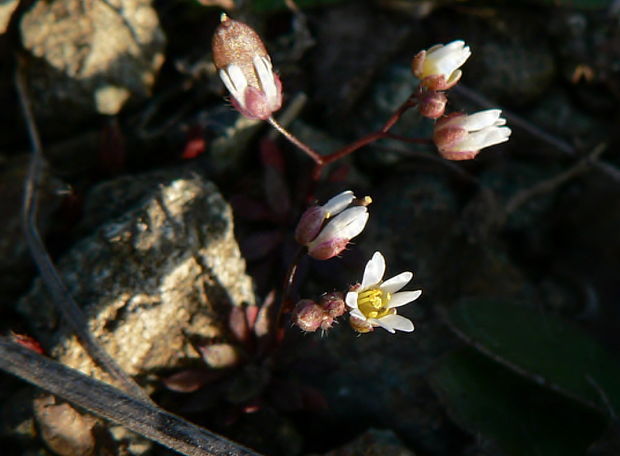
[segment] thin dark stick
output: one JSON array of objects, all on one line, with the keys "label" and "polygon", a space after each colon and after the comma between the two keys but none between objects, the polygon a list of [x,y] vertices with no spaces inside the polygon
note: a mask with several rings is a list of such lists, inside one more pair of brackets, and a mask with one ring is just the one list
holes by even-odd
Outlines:
[{"label": "thin dark stick", "polygon": [[218,435],[196,426],[175,415],[171,414],[148,402],[144,402],[108,384],[99,381],[36,353],[5,337],[0,337],[0,369],[10,373],[104,419],[112,421],[182,454],[189,456],[256,456],[257,454]]},{"label": "thin dark stick", "polygon": [[589,155],[567,170],[549,179],[542,181],[535,185],[519,192],[515,195],[506,203],[505,210],[506,215],[510,215],[527,201],[535,196],[553,191],[556,188],[577,175],[591,168],[593,163],[602,153],[606,149],[606,144],[600,144],[594,148]]},{"label": "thin dark stick", "polygon": [[282,290],[282,294],[279,305],[276,311],[276,315],[274,329],[274,334],[277,335],[280,329],[283,314],[290,311],[291,307],[289,303],[290,294],[294,283],[299,263],[304,255],[306,250],[305,247],[300,247],[297,251],[289,267],[284,280]]},{"label": "thin dark stick", "polygon": [[20,65],[18,65],[15,76],[16,84],[22,109],[32,146],[32,154],[29,168],[24,187],[24,194],[22,210],[22,225],[26,241],[33,259],[40,272],[41,278],[51,295],[53,303],[76,334],[81,344],[96,363],[118,381],[126,391],[145,401],[151,401],[148,396],[133,379],[126,374],[122,369],[98,343],[89,331],[85,316],[66,288],[48,253],[37,229],[37,218],[38,190],[40,186],[41,174],[44,163],[42,147],[36,126]]}]

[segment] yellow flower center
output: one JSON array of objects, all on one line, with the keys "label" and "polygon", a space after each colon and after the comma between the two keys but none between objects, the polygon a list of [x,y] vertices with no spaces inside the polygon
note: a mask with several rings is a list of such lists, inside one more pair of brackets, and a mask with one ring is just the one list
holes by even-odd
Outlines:
[{"label": "yellow flower center", "polygon": [[385,292],[378,288],[373,288],[359,293],[357,301],[359,310],[368,318],[377,319],[381,318],[387,315],[395,313],[395,309],[389,309],[388,305],[391,298],[391,293]]}]

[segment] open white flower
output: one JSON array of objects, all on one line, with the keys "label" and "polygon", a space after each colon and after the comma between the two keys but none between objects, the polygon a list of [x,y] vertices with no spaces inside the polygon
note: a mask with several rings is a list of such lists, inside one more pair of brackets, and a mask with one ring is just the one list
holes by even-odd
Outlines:
[{"label": "open white flower", "polygon": [[404,305],[417,299],[422,294],[421,290],[399,292],[413,277],[412,272],[403,272],[383,282],[383,277],[385,270],[385,260],[381,252],[375,252],[372,258],[366,265],[361,285],[353,289],[346,294],[345,301],[350,310],[350,321],[353,328],[359,332],[369,332],[375,327],[381,327],[394,334],[396,330],[410,332],[414,330],[414,325],[410,320],[397,314],[396,308]]},{"label": "open white flower", "polygon": [[461,77],[462,73],[459,69],[471,55],[471,50],[462,40],[456,40],[445,45],[439,44],[418,53],[414,58],[412,62],[412,68],[414,75],[420,79],[422,84],[431,90],[446,90],[452,87],[458,82]]},{"label": "open white flower", "polygon": [[482,148],[508,141],[511,131],[506,125],[506,119],[501,117],[501,109],[490,109],[470,115],[459,113],[453,113],[437,121],[434,128],[433,139],[441,155],[445,158],[451,160],[465,160],[474,158]]}]

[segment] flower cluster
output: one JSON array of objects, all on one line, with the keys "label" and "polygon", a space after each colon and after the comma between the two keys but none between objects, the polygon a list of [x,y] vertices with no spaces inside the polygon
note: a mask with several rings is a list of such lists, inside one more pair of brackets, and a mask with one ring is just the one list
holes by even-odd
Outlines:
[{"label": "flower cluster", "polygon": [[[420,114],[435,121],[433,141],[442,157],[449,160],[472,160],[481,149],[507,141],[511,133],[499,109],[490,109],[469,115],[462,113],[445,114],[448,99],[445,93],[459,82],[462,76],[461,68],[472,54],[470,47],[460,40],[433,46],[416,54],[411,63],[412,72],[421,81],[416,91],[378,132],[372,133],[330,155],[319,154],[286,131],[271,115],[282,106],[282,85],[264,45],[257,33],[249,26],[223,15],[212,42],[214,63],[224,84],[230,93],[233,106],[243,115],[252,119],[267,120],[290,141],[310,156],[315,162],[314,176],[318,179],[324,166],[349,154],[372,141],[386,137],[389,130],[405,111],[416,106]],[[415,300],[421,295],[421,291],[400,291],[412,278],[412,272],[404,272],[384,281],[385,260],[381,252],[376,252],[366,266],[361,283],[351,287],[345,292],[326,293],[317,301],[302,298],[292,311],[292,322],[304,331],[328,330],[340,316],[348,312],[350,325],[359,333],[367,333],[380,326],[391,333],[398,331],[410,332],[414,330],[413,322],[397,313],[399,307]],[[333,197],[324,204],[310,207],[302,214],[295,231],[295,240],[304,247],[307,254],[317,260],[327,260],[340,254],[354,237],[362,232],[369,218],[367,207],[372,200],[368,197],[358,199],[349,189]]]}]

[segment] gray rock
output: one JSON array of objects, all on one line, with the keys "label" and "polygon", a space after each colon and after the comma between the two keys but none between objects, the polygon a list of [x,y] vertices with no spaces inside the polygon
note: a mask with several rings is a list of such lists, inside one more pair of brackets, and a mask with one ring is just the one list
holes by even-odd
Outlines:
[{"label": "gray rock", "polygon": [[145,98],[154,82],[155,76],[164,59],[165,38],[150,0],[105,0],[86,2],[79,0],[59,0],[52,2],[35,2],[32,8],[24,14],[20,26],[23,45],[32,56],[28,66],[28,75],[38,116],[45,122],[61,126],[78,122],[96,113],[112,115],[117,113],[129,98]]},{"label": "gray rock", "polygon": [[[99,223],[92,234],[76,244],[57,264],[70,292],[86,313],[91,331],[110,354],[130,375],[144,375],[154,370],[178,366],[181,361],[199,356],[187,341],[187,334],[207,338],[225,335],[230,306],[255,303],[251,279],[245,273],[245,265],[234,237],[231,210],[213,184],[189,172],[173,170],[137,176],[122,177],[100,185],[91,194],[87,208],[87,220],[98,221],[92,214],[102,212],[105,223]],[[19,309],[32,327],[32,331],[54,358],[67,365],[104,380],[111,381],[91,360],[54,310],[41,283],[37,282],[30,294],[20,302]]]}]

